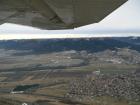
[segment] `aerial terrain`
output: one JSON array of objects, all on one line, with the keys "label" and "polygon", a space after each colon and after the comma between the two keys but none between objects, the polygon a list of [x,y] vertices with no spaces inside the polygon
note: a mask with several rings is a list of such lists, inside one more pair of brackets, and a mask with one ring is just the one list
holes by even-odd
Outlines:
[{"label": "aerial terrain", "polygon": [[140,105],[140,37],[115,37],[111,38],[96,38],[74,39],[49,39],[27,40],[6,40],[0,41],[0,105]]}]

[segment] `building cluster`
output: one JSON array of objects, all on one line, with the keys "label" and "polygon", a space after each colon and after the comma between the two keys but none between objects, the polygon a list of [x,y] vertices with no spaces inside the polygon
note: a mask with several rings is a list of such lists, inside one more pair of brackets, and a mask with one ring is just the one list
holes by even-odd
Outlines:
[{"label": "building cluster", "polygon": [[104,62],[108,63],[121,64],[140,64],[140,53],[137,51],[126,48],[119,49],[119,48],[116,50],[107,50],[100,52],[94,53],[92,58],[94,59],[90,61],[92,62],[90,63],[95,63],[93,62],[97,61],[101,63]]},{"label": "building cluster", "polygon": [[91,78],[88,77],[76,80],[71,82],[69,88],[69,92],[67,93],[67,97],[72,98],[74,99],[79,97],[80,98],[89,97],[93,98],[95,97],[106,96],[113,97],[119,99],[124,99],[132,101],[140,101],[140,78],[138,74],[139,73],[133,73],[131,74],[124,74],[108,75],[100,75],[102,74],[95,76],[95,74],[93,79],[93,77]]}]

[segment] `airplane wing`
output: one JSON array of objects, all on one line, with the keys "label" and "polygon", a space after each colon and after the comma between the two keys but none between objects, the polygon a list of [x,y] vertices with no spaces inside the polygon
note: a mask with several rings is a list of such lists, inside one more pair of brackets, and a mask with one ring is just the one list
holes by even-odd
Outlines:
[{"label": "airplane wing", "polygon": [[99,22],[119,7],[128,0],[0,0],[0,24],[7,23],[12,23],[30,26],[35,27],[42,29],[48,29],[53,30],[58,29],[56,30],[63,29],[71,29],[82,26],[94,23],[98,23]]}]

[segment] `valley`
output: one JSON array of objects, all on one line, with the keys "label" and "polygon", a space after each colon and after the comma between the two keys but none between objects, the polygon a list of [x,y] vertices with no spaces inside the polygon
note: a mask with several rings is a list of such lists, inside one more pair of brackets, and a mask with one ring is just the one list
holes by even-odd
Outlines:
[{"label": "valley", "polygon": [[[29,105],[140,105],[140,95],[139,91],[140,81],[140,56],[139,45],[137,44],[122,42],[117,41],[119,43],[109,46],[108,40],[115,40],[113,39],[69,39],[71,40],[65,39],[67,40],[53,40],[52,42],[49,40],[29,41],[13,41],[14,44],[8,44],[12,42],[11,41],[3,42],[0,46],[0,105],[21,105],[26,102]],[[71,43],[69,46],[62,44],[63,42],[68,43],[71,41]],[[100,91],[105,91],[112,90],[112,94],[111,92],[97,92]],[[42,43],[46,43],[44,49],[43,50]],[[121,42],[123,43],[123,47],[119,47]],[[130,94],[129,95],[130,91],[138,94]],[[95,45],[89,46],[93,41]],[[111,81],[114,81],[111,86],[110,85]],[[22,43],[20,46],[16,43]],[[101,87],[97,89],[93,89],[96,87]],[[128,90],[128,92],[124,92],[124,90]],[[121,89],[123,91],[118,91]],[[131,97],[126,97],[128,95]],[[26,49],[23,47],[26,46]],[[93,47],[96,46],[96,49]],[[80,42],[80,46],[78,46]],[[132,48],[129,46],[133,46]],[[106,47],[103,46],[106,45]]]}]

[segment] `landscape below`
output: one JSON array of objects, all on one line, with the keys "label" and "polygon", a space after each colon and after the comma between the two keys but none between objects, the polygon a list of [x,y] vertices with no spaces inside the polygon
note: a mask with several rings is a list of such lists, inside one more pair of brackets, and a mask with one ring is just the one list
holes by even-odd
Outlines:
[{"label": "landscape below", "polygon": [[139,105],[140,103],[140,38],[127,37],[129,38],[104,38],[82,39],[61,39],[39,40],[18,40],[0,41],[0,105],[22,105],[23,103],[27,103],[27,105]]}]

